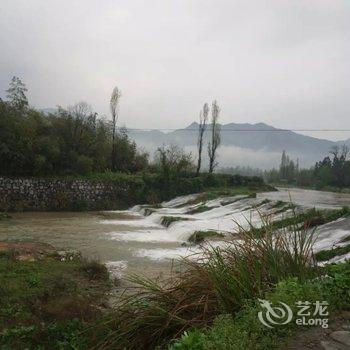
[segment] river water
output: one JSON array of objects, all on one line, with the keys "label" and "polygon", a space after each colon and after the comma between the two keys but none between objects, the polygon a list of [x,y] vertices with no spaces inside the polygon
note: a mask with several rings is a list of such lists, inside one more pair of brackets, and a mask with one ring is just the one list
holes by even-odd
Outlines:
[{"label": "river water", "polygon": [[[260,217],[258,212],[271,214],[276,219],[288,214],[288,210],[282,214],[274,214],[273,203],[262,203],[263,199],[289,201],[290,197],[293,202],[305,207],[334,208],[339,208],[345,205],[350,205],[350,194],[343,195],[327,192],[282,188],[277,192],[259,193],[256,199],[242,196],[220,198],[202,203],[191,204],[197,195],[179,197],[171,201],[163,203],[161,208],[153,209],[151,214],[146,212],[144,206],[136,206],[126,211],[92,212],[77,213],[59,212],[31,212],[11,214],[12,218],[8,220],[0,221],[0,240],[33,241],[45,242],[62,249],[69,248],[80,250],[84,256],[105,262],[116,276],[135,273],[151,276],[162,274],[173,266],[173,259],[198,252],[200,248],[196,246],[189,246],[185,243],[193,232],[200,230],[216,230],[225,233],[234,232],[238,223],[246,226],[248,220],[259,226],[260,222]],[[350,234],[350,220],[344,219],[320,228],[321,238],[317,244],[323,249],[328,247]],[[183,217],[183,220],[174,222],[167,228],[161,224],[163,216]],[[211,209],[204,212],[193,214],[188,214],[203,204]],[[224,244],[216,241],[211,244]]]}]

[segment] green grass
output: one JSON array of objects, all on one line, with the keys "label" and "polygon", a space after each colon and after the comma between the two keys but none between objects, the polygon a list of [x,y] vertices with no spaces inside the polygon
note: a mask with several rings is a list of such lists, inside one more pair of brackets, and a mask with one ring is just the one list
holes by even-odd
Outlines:
[{"label": "green grass", "polygon": [[[328,210],[318,210],[314,208],[301,213],[295,213],[294,208],[296,207],[292,206],[289,208],[292,209],[294,213],[292,216],[283,218],[280,220],[274,221],[267,224],[260,228],[255,227],[251,225],[251,232],[257,237],[264,235],[267,229],[271,230],[276,230],[291,226],[301,225],[303,229],[307,229],[312,228],[316,226],[321,225],[343,218],[350,217],[350,207],[343,207],[342,209]],[[281,204],[277,204],[277,208],[283,205]]]},{"label": "green grass", "polygon": [[203,242],[204,240],[212,238],[220,238],[224,237],[224,234],[211,230],[207,231],[196,231],[189,237],[188,241],[192,243],[198,244]]},{"label": "green grass", "polygon": [[332,249],[319,251],[320,252],[315,253],[315,259],[318,261],[327,261],[337,256],[340,256],[346,254],[350,252],[350,244],[340,247],[336,247]]},{"label": "green grass", "polygon": [[269,199],[265,199],[257,203],[252,205],[250,208],[251,209],[256,209],[266,204],[270,203],[270,200]]},{"label": "green grass", "polygon": [[10,218],[10,217],[7,213],[1,212],[0,213],[0,221],[6,219]]},{"label": "green grass", "polygon": [[341,243],[348,242],[350,241],[350,235],[349,235],[345,237],[340,241]]},{"label": "green grass", "polygon": [[212,188],[206,189],[206,191],[202,193],[192,200],[186,203],[185,205],[194,204],[198,204],[198,203],[207,201],[215,199],[219,197],[224,197],[240,195],[245,195],[249,197],[255,198],[256,196],[256,192],[250,189],[249,187],[245,186],[238,186],[236,187],[232,187]]},{"label": "green grass", "polygon": [[[84,179],[94,181],[108,182],[121,187],[120,200],[130,205],[132,203],[145,203],[154,204],[177,196],[195,193],[201,193],[205,191],[202,198],[207,200],[216,198],[222,195],[229,195],[244,194],[253,195],[258,191],[264,191],[275,190],[272,186],[265,184],[261,178],[255,177],[248,177],[236,175],[218,174],[208,174],[202,173],[197,176],[193,174],[177,175],[173,174],[168,178],[159,173],[146,172],[133,174],[123,173],[106,172],[104,173],[96,173],[83,176],[75,176],[65,177],[69,180]],[[192,202],[195,204],[201,200]]]},{"label": "green grass", "polygon": [[296,205],[290,202],[286,202],[279,200],[273,204],[272,208],[278,209],[274,211],[274,214],[279,214],[284,212],[288,210],[294,210],[296,207]]},{"label": "green grass", "polygon": [[110,286],[108,274],[105,267],[99,263],[82,260],[83,259],[63,262],[53,258],[48,258],[38,261],[17,261],[14,253],[9,251],[0,253],[0,339],[1,349],[42,349],[46,348],[55,349],[87,349],[98,335],[91,327],[100,319]]},{"label": "green grass", "polygon": [[[246,301],[242,308],[236,315],[228,314],[223,314],[217,317],[209,328],[199,329],[196,328],[186,332],[176,341],[169,346],[169,350],[188,350],[192,349],[201,350],[224,350],[228,349],[243,350],[270,350],[274,349],[285,348],[284,343],[297,331],[297,327],[293,321],[288,324],[271,329],[267,328],[259,321],[257,316],[261,308],[256,299],[251,299]],[[320,300],[326,300],[329,304],[329,311],[341,310],[350,306],[350,294],[348,288],[350,281],[350,263],[346,262],[338,265],[329,265],[324,269],[323,274],[327,276],[319,280],[308,280],[301,282],[294,278],[290,278],[279,282],[273,289],[265,294],[264,298],[272,302],[283,302],[290,306],[293,311],[297,311],[295,303],[300,300],[306,300],[312,302]]]},{"label": "green grass", "polygon": [[187,212],[187,214],[192,214],[190,215],[201,213],[214,209],[214,207],[209,207],[203,204],[198,207],[193,209],[192,209]]}]

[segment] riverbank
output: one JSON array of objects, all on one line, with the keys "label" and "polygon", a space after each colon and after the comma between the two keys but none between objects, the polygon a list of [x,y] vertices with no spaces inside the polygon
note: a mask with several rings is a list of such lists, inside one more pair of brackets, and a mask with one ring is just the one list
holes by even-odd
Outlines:
[{"label": "riverbank", "polygon": [[341,188],[332,186],[316,186],[308,185],[310,186],[296,184],[296,183],[292,184],[284,182],[268,182],[269,185],[276,187],[284,188],[297,189],[311,190],[315,191],[330,192],[348,194],[350,194],[350,189],[349,187],[345,187]]},{"label": "riverbank", "polygon": [[[245,289],[245,298],[240,301],[240,297],[226,283],[230,273],[221,270],[229,261],[227,256],[221,263],[217,251],[204,266],[202,262],[186,262],[186,274],[174,274],[170,293],[170,285],[164,284],[141,277],[134,277],[134,282],[142,286],[140,292],[119,302],[117,307],[113,308],[108,301],[113,282],[109,279],[106,267],[98,263],[84,260],[77,255],[74,259],[64,259],[50,246],[41,244],[29,246],[25,244],[16,243],[13,247],[0,248],[0,283],[1,287],[0,312],[0,342],[3,347],[11,349],[38,348],[84,350],[88,348],[109,349],[141,349],[154,349],[157,343],[162,349],[175,350],[224,350],[229,349],[248,350],[294,349],[302,344],[311,349],[320,349],[322,344],[335,344],[341,348],[342,344],[332,338],[332,334],[348,331],[350,322],[348,286],[350,282],[350,262],[328,265],[317,272],[310,269],[304,279],[294,267],[290,272],[290,277],[286,277],[287,267],[285,263],[275,277],[280,278],[278,284],[264,284],[263,292],[256,294],[258,289]],[[328,303],[329,316],[323,318],[330,328],[300,327],[295,324],[298,300],[306,300],[312,304],[325,299]],[[263,309],[256,295],[277,305],[282,302],[290,306],[294,315],[291,321],[269,329],[259,321],[258,315]],[[203,307],[209,302],[207,311],[189,303],[195,295],[191,294],[177,306],[185,307],[184,313],[176,308],[170,312],[171,299],[181,301],[180,290],[173,289],[178,282],[185,293],[194,292],[210,298],[200,301]],[[199,281],[195,277],[199,271],[205,272],[211,266],[211,275],[199,273],[204,288],[197,289]],[[216,298],[234,302],[216,309]],[[183,318],[190,310],[193,315],[201,315],[205,318]],[[133,317],[125,319],[126,308],[132,307]],[[208,288],[219,288],[222,296],[212,294]],[[208,317],[213,320],[204,327],[198,327]],[[207,283],[207,278],[215,278],[216,286]],[[123,338],[119,338],[122,324],[133,329],[123,328]],[[272,271],[268,265],[266,272],[271,279]],[[164,313],[159,310],[154,314],[156,306],[162,306]],[[30,255],[33,259],[22,259],[24,250],[26,258]],[[244,288],[250,287],[245,280]],[[238,268],[243,273],[243,265]],[[248,268],[247,273],[255,272]],[[160,317],[162,325],[156,320]],[[178,340],[171,338],[172,333]],[[186,283],[188,277],[192,283]],[[180,331],[174,333],[174,327]],[[224,257],[225,251],[219,254]],[[252,280],[258,282],[253,275]]]},{"label": "riverbank", "polygon": [[[179,340],[175,341],[169,346],[168,350],[185,350],[189,349],[204,350],[224,350],[228,349],[241,350],[267,350],[278,349],[282,350],[307,349],[314,350],[345,349],[349,346],[350,334],[350,314],[349,310],[350,302],[348,291],[350,280],[350,265],[348,261],[347,263],[326,266],[321,272],[322,278],[317,281],[310,279],[302,282],[296,278],[285,279],[274,285],[261,297],[275,306],[288,305],[293,313],[293,317],[288,323],[286,317],[276,318],[274,323],[269,324],[270,328],[264,325],[258,318],[259,312],[265,312],[257,298],[247,299],[239,312],[234,314],[228,313],[217,316],[210,327],[200,329],[195,328],[183,333]],[[311,304],[314,311],[316,303],[322,301],[328,301],[327,316],[321,317],[326,327],[299,326],[296,322],[298,318],[298,301],[305,301]],[[336,333],[342,333],[343,342],[336,340]],[[313,319],[309,315],[306,320]]]},{"label": "riverbank", "polygon": [[[343,293],[350,283],[349,263],[341,263],[335,267],[319,268],[310,256],[311,242],[314,228],[311,223],[317,226],[317,240],[314,251],[333,259],[334,246],[347,247],[350,232],[347,218],[349,211],[334,205],[336,209],[310,209],[267,197],[273,195],[284,196],[281,192],[257,194],[244,188],[235,187],[230,189],[216,189],[200,194],[184,196],[156,205],[142,205],[123,211],[68,213],[14,213],[10,219],[0,222],[0,237],[12,241],[12,250],[24,248],[22,254],[6,254],[6,260],[1,260],[5,300],[4,310],[13,310],[18,317],[9,325],[4,314],[3,341],[31,348],[28,344],[39,344],[41,333],[43,345],[51,336],[53,349],[65,348],[84,349],[94,346],[100,349],[153,349],[158,345],[165,349],[275,349],[292,333],[299,330],[291,324],[270,330],[260,323],[257,314],[262,310],[257,298],[294,304],[298,300],[329,300],[332,314],[348,307],[348,295]],[[109,269],[113,280],[118,272],[119,288],[127,287],[133,298],[119,299],[118,307],[110,310],[108,302],[111,284],[104,273],[105,267],[95,263],[85,268],[90,262],[79,256],[71,261],[50,253],[49,242],[55,247],[70,246],[83,251],[83,256],[99,256]],[[72,316],[65,309],[65,298],[74,299],[79,294],[87,303],[74,302],[79,310],[76,323],[72,324],[68,317],[61,320],[60,312]],[[296,228],[297,256],[289,254],[284,243],[290,226]],[[79,318],[79,312],[85,315],[85,305],[90,305],[96,312],[91,319]],[[34,240],[47,243],[38,246],[33,257],[28,251]],[[57,305],[54,316],[46,315],[46,303]],[[30,318],[43,316],[41,328]],[[94,299],[93,285],[103,292]],[[28,318],[21,319],[18,304],[23,309]],[[276,224],[270,225],[263,217],[274,218]],[[197,232],[200,243],[191,239],[191,235]],[[100,278],[94,272],[97,268],[106,277]],[[125,284],[125,273],[134,277]],[[64,281],[63,288],[55,282],[55,278]],[[220,233],[219,237],[212,237],[213,229]],[[41,258],[47,248],[49,259]],[[313,205],[324,207],[324,200]],[[180,255],[186,259],[171,261]],[[14,240],[22,241],[18,247]],[[19,298],[9,298],[17,293]],[[308,215],[300,215],[304,209]],[[326,248],[333,251],[324,253]]]},{"label": "riverbank", "polygon": [[260,177],[246,177],[235,175],[213,174],[201,174],[197,176],[191,174],[178,177],[165,177],[161,174],[145,173],[134,174],[118,173],[103,173],[82,177],[48,178],[8,178],[0,177],[0,211],[4,212],[29,211],[72,211],[125,209],[136,204],[154,204],[181,195],[203,192],[212,189],[224,189],[245,188],[251,192],[256,191],[273,190],[271,186],[266,185]]},{"label": "riverbank", "polygon": [[112,284],[106,267],[96,261],[84,260],[78,252],[58,252],[54,247],[47,244],[28,242],[0,243],[0,340],[1,348],[12,349],[87,349],[95,343],[98,335],[92,327],[101,320],[109,309],[108,302],[109,294]]}]

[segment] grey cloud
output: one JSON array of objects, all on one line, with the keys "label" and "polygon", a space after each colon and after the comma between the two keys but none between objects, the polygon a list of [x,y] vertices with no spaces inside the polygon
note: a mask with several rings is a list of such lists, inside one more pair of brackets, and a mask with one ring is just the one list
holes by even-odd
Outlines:
[{"label": "grey cloud", "polygon": [[[66,0],[2,0],[0,15],[0,94],[2,98],[11,75],[19,75],[28,85],[30,102],[37,107],[53,107],[57,105],[69,105],[80,100],[88,100],[99,113],[108,114],[108,100],[113,87],[116,83],[123,91],[120,112],[120,122],[131,127],[177,128],[187,125],[195,119],[203,102],[217,98],[222,108],[222,122],[265,122],[281,128],[325,128],[350,129],[349,113],[350,71],[348,66],[350,58],[350,8],[347,0],[313,0],[305,1],[271,0],[265,1],[197,0],[158,1]],[[328,134],[320,133],[316,136],[338,139],[350,138],[350,133],[337,133]]]}]

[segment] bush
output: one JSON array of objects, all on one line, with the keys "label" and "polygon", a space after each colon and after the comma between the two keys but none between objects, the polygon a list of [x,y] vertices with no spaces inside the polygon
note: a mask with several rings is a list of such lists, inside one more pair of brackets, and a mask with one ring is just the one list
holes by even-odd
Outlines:
[{"label": "bush", "polygon": [[83,271],[87,277],[91,279],[95,279],[108,280],[109,278],[109,273],[107,267],[99,262],[94,260],[90,261],[87,261],[83,262],[81,268],[80,266],[81,271]]},{"label": "bush", "polygon": [[[267,328],[259,321],[257,316],[261,307],[256,299],[252,299],[246,301],[242,308],[236,315],[228,314],[223,314],[217,317],[209,329],[193,329],[183,334],[180,339],[169,346],[169,350],[188,349],[188,342],[194,349],[205,350],[224,350],[228,349],[243,350],[249,349],[262,350],[268,350],[285,348],[281,344],[282,338],[290,335],[296,329],[295,322],[290,322],[289,324],[271,329]],[[320,300],[326,300],[329,304],[329,308],[334,311],[349,307],[350,303],[350,294],[348,288],[350,281],[350,262],[340,264],[328,265],[324,269],[322,278],[307,280],[303,282],[299,281],[295,278],[289,278],[281,281],[275,286],[273,290],[266,293],[264,298],[272,302],[283,302],[290,306],[296,315],[296,308],[295,303],[300,300],[306,300],[312,302]]]},{"label": "bush", "polygon": [[91,172],[93,168],[93,159],[89,157],[84,155],[80,155],[76,154],[75,156],[74,154],[74,158],[72,166],[74,167],[72,169],[73,173],[74,173],[82,175],[87,174]]}]

